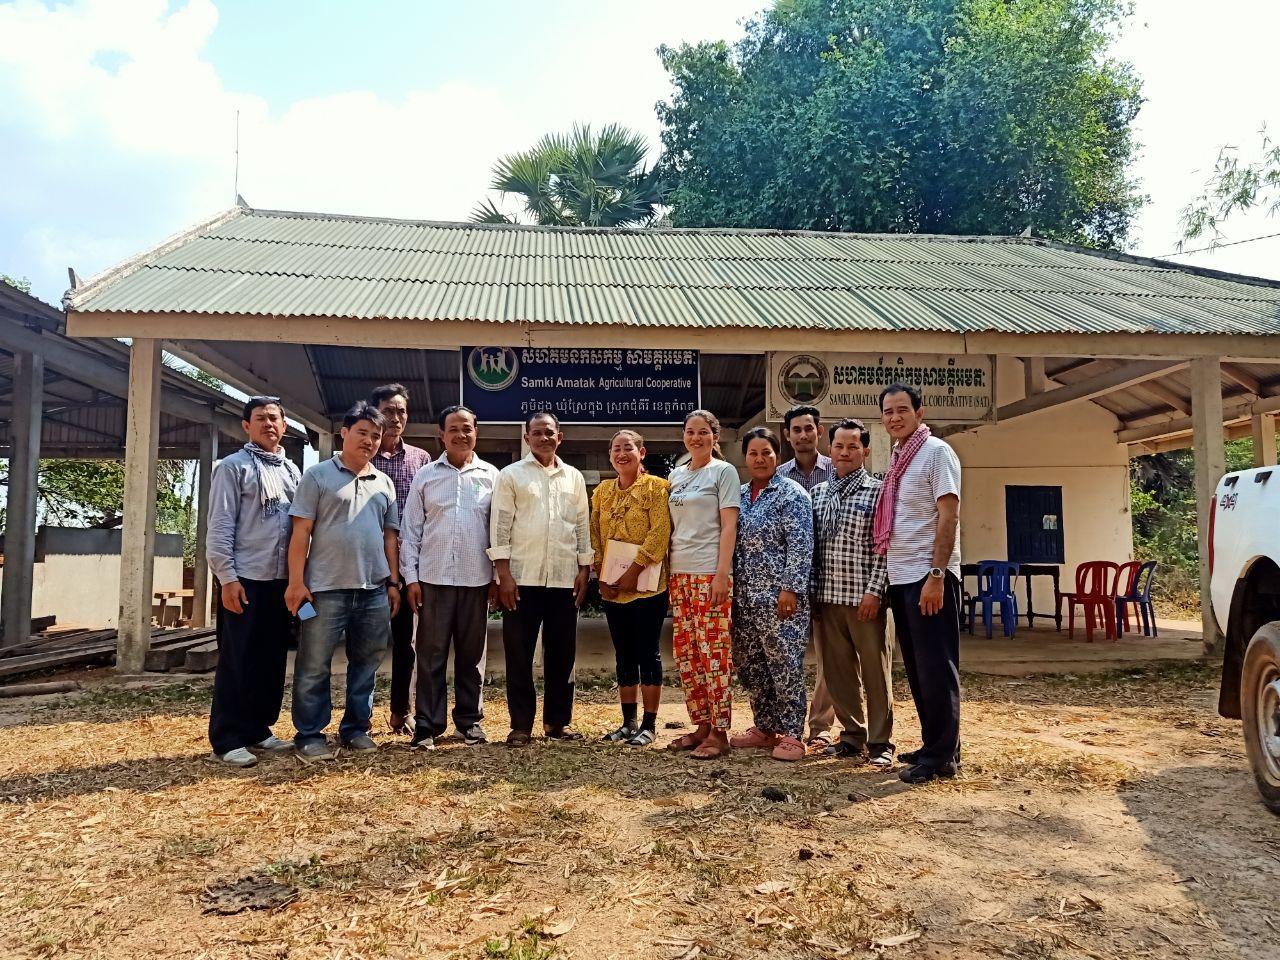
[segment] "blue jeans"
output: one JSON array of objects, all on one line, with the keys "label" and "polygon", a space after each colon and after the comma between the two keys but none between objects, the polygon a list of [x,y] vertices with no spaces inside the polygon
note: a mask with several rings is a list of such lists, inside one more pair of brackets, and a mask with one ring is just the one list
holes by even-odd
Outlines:
[{"label": "blue jeans", "polygon": [[345,743],[358,734],[369,732],[372,718],[375,676],[390,641],[390,611],[386,588],[350,589],[315,592],[313,602],[318,616],[303,622],[294,666],[292,716],[296,731],[295,742],[299,747],[310,742],[324,742],[324,731],[332,718],[331,673],[333,653],[344,638],[348,661],[346,706],[339,730],[340,740]]}]

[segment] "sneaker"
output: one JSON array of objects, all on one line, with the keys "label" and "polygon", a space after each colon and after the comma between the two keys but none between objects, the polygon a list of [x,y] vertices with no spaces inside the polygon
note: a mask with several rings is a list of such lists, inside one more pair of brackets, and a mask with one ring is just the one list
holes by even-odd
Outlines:
[{"label": "sneaker", "polygon": [[480,724],[476,723],[459,732],[467,746],[474,746],[488,743],[487,737],[483,729]]},{"label": "sneaker", "polygon": [[247,768],[258,764],[258,758],[246,748],[240,747],[220,755],[214,754],[215,758],[227,765],[239,768]]},{"label": "sneaker", "polygon": [[639,727],[627,725],[625,723],[609,733],[604,735],[601,739],[607,742],[619,742],[628,741],[636,736]]},{"label": "sneaker", "polygon": [[321,762],[334,761],[337,756],[326,741],[312,741],[295,747],[295,756],[302,762],[308,765]]},{"label": "sneaker", "polygon": [[868,762],[873,766],[886,769],[892,766],[894,761],[893,747],[876,747],[869,750]]},{"label": "sneaker", "polygon": [[858,761],[865,759],[867,751],[862,747],[841,740],[823,749],[823,755]]},{"label": "sneaker", "polygon": [[409,745],[411,750],[434,750],[436,746],[434,736],[427,733],[415,733]]},{"label": "sneaker", "polygon": [[273,734],[262,741],[254,745],[254,749],[264,750],[270,752],[283,752],[291,749],[295,746],[292,741],[286,740],[279,738]]},{"label": "sneaker", "polygon": [[369,753],[378,750],[377,745],[367,733],[358,733],[347,740],[343,742],[343,748],[350,751],[358,753]]}]

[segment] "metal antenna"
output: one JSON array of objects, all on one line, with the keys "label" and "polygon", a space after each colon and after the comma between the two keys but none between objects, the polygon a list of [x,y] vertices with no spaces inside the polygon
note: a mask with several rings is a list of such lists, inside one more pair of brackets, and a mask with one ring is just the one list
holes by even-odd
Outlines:
[{"label": "metal antenna", "polygon": [[234,173],[233,194],[237,202],[239,197],[238,182],[239,163],[240,153],[240,111],[238,108],[236,112],[235,133]]}]

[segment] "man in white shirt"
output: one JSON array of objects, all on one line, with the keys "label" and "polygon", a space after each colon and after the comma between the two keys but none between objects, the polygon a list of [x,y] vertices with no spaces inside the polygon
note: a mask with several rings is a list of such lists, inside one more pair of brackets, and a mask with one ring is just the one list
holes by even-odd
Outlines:
[{"label": "man in white shirt", "polygon": [[953,448],[929,432],[919,391],[908,385],[892,384],[881,393],[882,421],[895,446],[877,507],[874,535],[877,552],[886,553],[890,600],[897,639],[920,722],[923,745],[919,751],[901,754],[899,760],[910,765],[898,774],[904,782],[917,783],[955,775],[959,767],[960,733],[959,633],[960,580],[959,517],[962,469]]},{"label": "man in white shirt", "polygon": [[477,421],[473,410],[456,404],[442,410],[438,419],[444,453],[418,470],[411,483],[401,528],[400,570],[407,585],[407,603],[415,613],[425,609],[428,615],[417,618],[415,724],[411,749],[432,749],[446,729],[447,701],[446,676],[450,647],[454,650],[455,686],[454,727],[469,746],[486,743],[483,721],[483,686],[488,605],[494,594],[493,566],[488,556],[490,508],[499,470],[476,455]]},{"label": "man in white shirt", "polygon": [[503,609],[503,630],[508,702],[512,728],[506,742],[511,746],[525,746],[530,740],[537,703],[533,677],[533,660],[538,637],[542,631],[545,698],[543,708],[544,734],[554,740],[582,740],[582,735],[568,728],[573,710],[577,612],[586,593],[593,552],[590,544],[588,495],[582,474],[559,459],[556,452],[563,439],[556,414],[539,410],[526,418],[524,438],[531,453],[500,471],[492,499],[489,555],[497,569],[499,601]]}]

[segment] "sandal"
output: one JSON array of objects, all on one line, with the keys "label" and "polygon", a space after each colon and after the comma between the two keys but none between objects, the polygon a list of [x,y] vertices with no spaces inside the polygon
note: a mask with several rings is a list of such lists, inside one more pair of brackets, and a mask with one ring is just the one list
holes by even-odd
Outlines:
[{"label": "sandal", "polygon": [[529,732],[521,730],[512,730],[506,738],[506,744],[510,747],[523,747],[529,745],[532,739]]},{"label": "sandal", "polygon": [[763,732],[757,726],[752,726],[745,733],[731,737],[729,743],[735,749],[771,749],[777,744],[780,738],[780,734]]},{"label": "sandal", "polygon": [[716,742],[709,736],[699,747],[690,754],[691,758],[702,760],[717,759],[729,753],[732,748],[727,742]]},{"label": "sandal", "polygon": [[772,757],[777,760],[791,762],[797,761],[805,757],[805,747],[797,737],[785,736],[779,739],[772,752]]},{"label": "sandal", "polygon": [[655,732],[647,728],[640,728],[633,736],[625,741],[627,745],[637,747],[643,747],[648,746],[654,742],[656,738]]},{"label": "sandal", "polygon": [[583,735],[579,732],[566,727],[560,727],[544,732],[546,739],[564,742],[579,742],[585,739]]},{"label": "sandal", "polygon": [[695,750],[703,741],[704,737],[700,737],[696,732],[691,732],[680,736],[668,744],[665,749],[676,751],[689,750]]},{"label": "sandal", "polygon": [[615,742],[628,741],[636,735],[639,728],[623,724],[611,732],[602,736],[601,739],[607,742]]},{"label": "sandal", "polygon": [[391,734],[412,735],[412,731],[407,722],[407,716],[392,711],[388,712],[388,724]]}]

